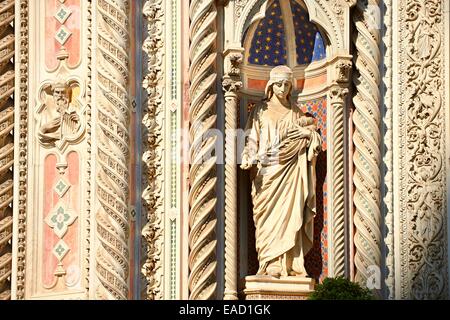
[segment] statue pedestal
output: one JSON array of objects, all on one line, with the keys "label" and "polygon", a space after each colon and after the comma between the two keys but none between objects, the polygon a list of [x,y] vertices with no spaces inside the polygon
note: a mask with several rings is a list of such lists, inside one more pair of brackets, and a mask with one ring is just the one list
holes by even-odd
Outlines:
[{"label": "statue pedestal", "polygon": [[276,278],[269,276],[260,276],[256,275],[254,276],[247,276],[245,279],[245,287],[244,292],[246,300],[306,300],[309,294],[314,291],[315,284],[315,280],[311,278],[301,277],[286,277]]}]

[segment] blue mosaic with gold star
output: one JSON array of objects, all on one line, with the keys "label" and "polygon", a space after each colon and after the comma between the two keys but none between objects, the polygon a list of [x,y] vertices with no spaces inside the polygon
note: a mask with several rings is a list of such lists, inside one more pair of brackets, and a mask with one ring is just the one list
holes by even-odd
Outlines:
[{"label": "blue mosaic with gold star", "polygon": [[287,60],[287,55],[285,37],[285,32],[279,0],[275,0],[268,8],[266,11],[266,17],[260,21],[255,31],[254,37],[253,37],[248,60],[251,64],[270,66],[276,66],[282,64],[286,64]]},{"label": "blue mosaic with gold star", "polygon": [[323,60],[326,56],[326,52],[323,38],[315,25],[309,21],[309,16],[307,10],[300,5],[295,0],[291,0],[291,11],[292,9],[294,27],[296,38],[296,60],[298,64],[306,64],[314,61]]},{"label": "blue mosaic with gold star", "polygon": [[[251,44],[248,61],[251,64],[270,66],[275,66],[283,64],[287,64],[287,54],[288,56],[286,41],[294,41],[294,39],[286,39],[285,27],[281,8],[279,0],[274,0],[267,9],[265,17],[257,25]],[[294,0],[290,0],[295,35],[296,49],[296,60],[297,64],[301,65],[326,58],[326,51],[323,39],[317,28],[313,23],[309,21],[309,16],[307,10]]]}]

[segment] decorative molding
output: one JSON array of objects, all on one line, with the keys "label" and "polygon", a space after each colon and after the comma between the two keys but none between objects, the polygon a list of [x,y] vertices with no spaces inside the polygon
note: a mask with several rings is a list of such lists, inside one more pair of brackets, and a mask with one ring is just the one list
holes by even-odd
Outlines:
[{"label": "decorative molding", "polygon": [[216,164],[216,157],[213,152],[216,144],[217,137],[208,134],[210,129],[214,129],[216,121],[216,112],[215,107],[217,98],[216,89],[217,74],[216,65],[217,54],[216,49],[217,33],[216,29],[217,11],[215,0],[192,0],[189,7],[190,25],[190,68],[189,72],[190,82],[190,97],[191,101],[189,110],[190,128],[190,164],[189,177],[190,181],[189,200],[189,249],[189,297],[194,300],[201,299],[216,299],[216,267],[217,263],[216,254],[216,217],[215,208],[217,201],[215,187],[217,179]]},{"label": "decorative molding", "polygon": [[344,168],[345,164],[344,159],[344,110],[346,103],[346,97],[349,91],[346,87],[349,83],[345,83],[340,85],[336,83],[329,89],[329,94],[332,116],[332,158],[332,177],[329,179],[332,183],[331,204],[332,212],[332,256],[333,276],[345,276],[345,259],[346,255],[345,244],[345,191]]},{"label": "decorative molding", "polygon": [[399,126],[400,152],[399,156],[400,172],[400,190],[399,225],[401,229],[400,236],[400,299],[448,299],[448,269],[447,210],[446,195],[447,187],[445,163],[448,161],[445,149],[447,135],[445,127],[445,95],[449,85],[444,83],[445,67],[444,45],[449,41],[444,35],[444,10],[447,0],[402,0],[400,4],[400,54],[399,58],[401,79],[399,93],[400,97]]},{"label": "decorative molding", "polygon": [[384,148],[385,148],[383,161],[385,166],[384,173],[384,205],[382,208],[384,212],[384,223],[385,229],[384,238],[384,242],[386,250],[385,263],[385,283],[386,289],[385,296],[389,299],[394,299],[395,295],[395,270],[394,247],[394,213],[393,200],[394,196],[393,161],[393,47],[393,5],[392,0],[385,0],[384,25],[385,32],[383,37],[384,47],[384,63],[385,69],[383,82],[385,87],[384,94],[384,117],[383,121],[384,125]]},{"label": "decorative molding", "polygon": [[164,206],[162,194],[164,189],[163,162],[164,145],[163,147],[164,97],[163,93],[165,85],[164,79],[164,37],[163,33],[165,13],[163,0],[149,0],[144,4],[143,13],[146,19],[148,33],[143,45],[143,50],[148,58],[147,72],[143,85],[148,95],[144,108],[145,113],[143,123],[146,130],[145,145],[145,151],[143,157],[143,161],[145,165],[145,188],[142,195],[147,216],[147,223],[142,230],[142,234],[145,239],[147,250],[146,260],[142,268],[142,272],[147,281],[146,299],[155,300],[164,299],[163,282],[163,247],[164,241],[163,224]]},{"label": "decorative molding", "polygon": [[19,159],[18,204],[18,224],[17,228],[18,232],[17,239],[17,257],[16,299],[21,300],[25,299],[26,241],[27,196],[27,180],[28,174],[27,169],[28,149],[28,87],[29,75],[28,71],[29,55],[29,0],[20,0],[20,38],[18,42],[20,59],[19,64],[19,82],[20,84],[18,97],[19,101],[19,147]]},{"label": "decorative molding", "polygon": [[247,2],[249,2],[246,0],[235,0],[234,3],[235,20],[234,18],[235,25],[237,24],[245,7]]},{"label": "decorative molding", "polygon": [[1,19],[0,26],[0,300],[9,300],[11,297],[11,289],[12,257],[11,242],[13,230],[13,221],[11,208],[13,200],[13,179],[12,168],[14,160],[13,127],[14,129],[14,100],[10,97],[14,95],[15,87],[15,76],[13,59],[15,54],[15,39],[14,28],[12,24],[15,18],[15,0],[7,0],[0,3],[0,15]]},{"label": "decorative molding", "polygon": [[[166,19],[171,21],[169,36],[166,32],[166,38],[170,36],[170,70],[170,92],[170,108],[166,108],[166,117],[170,118],[169,136],[166,143],[166,149],[170,152],[165,155],[167,166],[171,166],[170,167],[170,197],[163,197],[170,199],[170,218],[165,220],[166,230],[170,229],[170,237],[166,237],[166,239],[170,238],[170,252],[168,249],[166,256],[169,261],[169,266],[164,273],[170,273],[169,284],[169,289],[167,290],[166,297],[174,300],[179,296],[181,284],[177,281],[181,264],[180,253],[178,249],[181,233],[180,222],[184,219],[181,219],[180,200],[179,196],[181,175],[180,142],[179,128],[181,128],[181,120],[183,113],[180,107],[182,104],[182,88],[179,84],[182,80],[181,72],[182,68],[180,59],[181,55],[180,51],[181,45],[181,25],[178,23],[182,20],[181,3],[177,0],[171,0],[170,8],[171,12],[171,17]],[[169,31],[169,25],[166,30]],[[168,206],[168,202],[166,202],[166,207]]]},{"label": "decorative molding", "polygon": [[88,13],[87,20],[87,54],[86,58],[87,62],[86,97],[86,111],[85,115],[86,123],[86,141],[87,145],[86,154],[86,170],[84,175],[86,178],[86,186],[85,203],[86,201],[85,209],[85,242],[84,244],[85,248],[83,266],[85,270],[85,278],[83,283],[85,290],[85,298],[89,300],[90,276],[90,271],[91,251],[92,251],[90,238],[91,234],[91,225],[92,221],[91,212],[92,211],[91,204],[91,200],[92,186],[91,188],[92,170],[91,164],[92,158],[92,97],[92,46],[93,40],[92,36],[93,32],[93,11],[92,0],[88,0],[86,3]]},{"label": "decorative molding", "polygon": [[355,148],[353,159],[355,169],[353,179],[355,187],[354,200],[355,210],[354,223],[356,228],[354,238],[355,250],[355,280],[366,286],[370,271],[373,266],[381,268],[381,237],[380,186],[381,182],[380,165],[381,161],[380,148],[381,143],[380,126],[380,89],[381,75],[379,66],[381,61],[380,45],[380,30],[369,24],[372,18],[370,7],[379,5],[379,0],[370,0],[365,3],[361,1],[356,4],[356,8],[353,14],[353,21],[356,27],[356,32],[352,35],[356,50],[354,61],[356,68],[353,77],[353,82],[356,90],[353,99],[355,108],[353,119],[355,129],[353,137]]},{"label": "decorative molding", "polygon": [[129,4],[127,0],[97,0],[97,29],[98,61],[97,84],[98,88],[97,101],[98,145],[96,183],[96,191],[99,203],[99,207],[96,213],[96,238],[98,242],[96,249],[96,270],[95,274],[98,280],[95,295],[97,299],[127,299],[129,291],[128,277],[129,273],[129,252],[128,248],[129,226],[128,208],[129,200],[128,172],[129,168],[129,123],[130,103],[128,95],[129,59],[129,28],[128,24]]},{"label": "decorative molding", "polygon": [[238,213],[237,192],[238,188],[237,177],[237,155],[236,134],[239,109],[238,107],[239,103],[238,92],[242,85],[239,66],[242,62],[243,58],[242,53],[238,52],[234,52],[228,54],[225,58],[228,68],[222,82],[224,92],[225,106],[225,195],[224,199],[225,205],[225,270],[225,279],[224,300],[238,300],[238,257]]}]

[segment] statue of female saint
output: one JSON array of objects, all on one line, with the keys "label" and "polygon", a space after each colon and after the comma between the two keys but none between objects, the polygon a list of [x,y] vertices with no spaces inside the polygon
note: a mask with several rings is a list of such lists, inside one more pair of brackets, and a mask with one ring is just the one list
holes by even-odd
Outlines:
[{"label": "statue of female saint", "polygon": [[253,108],[248,120],[246,128],[247,138],[242,156],[241,168],[246,170],[256,166],[257,172],[252,182],[253,217],[256,229],[255,237],[259,263],[258,275],[267,275],[279,278],[281,276],[307,276],[304,264],[304,257],[312,247],[313,239],[313,220],[316,211],[315,198],[315,165],[317,156],[321,150],[322,140],[316,129],[313,118],[304,114],[298,106],[290,103],[290,97],[292,89],[292,70],[286,66],[276,66],[270,73],[270,78],[265,90],[265,97],[262,104]]}]

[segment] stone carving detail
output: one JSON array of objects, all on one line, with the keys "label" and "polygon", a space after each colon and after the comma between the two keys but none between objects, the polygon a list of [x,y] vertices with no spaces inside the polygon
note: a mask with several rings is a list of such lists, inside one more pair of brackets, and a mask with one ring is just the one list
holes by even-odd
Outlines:
[{"label": "stone carving detail", "polygon": [[128,249],[129,224],[128,213],[129,190],[128,181],[129,159],[129,143],[128,130],[130,106],[128,95],[129,35],[128,18],[129,2],[125,0],[99,0],[97,5],[98,19],[97,23],[98,41],[97,106],[98,110],[97,119],[99,129],[97,139],[98,143],[96,189],[100,207],[96,213],[96,235],[99,242],[96,252],[96,275],[98,279],[98,283],[95,293],[97,299],[128,299],[129,256]]},{"label": "stone carving detail", "polygon": [[327,0],[333,11],[339,23],[341,30],[344,30],[344,22],[343,11],[342,0]]},{"label": "stone carving detail", "polygon": [[235,23],[237,23],[241,15],[243,10],[247,3],[247,1],[245,0],[236,0],[234,1],[235,11]]},{"label": "stone carving detail", "polygon": [[446,158],[445,147],[445,126],[444,93],[448,88],[448,84],[444,84],[444,44],[447,40],[443,34],[445,28],[443,19],[445,0],[403,0],[400,5],[400,37],[402,41],[400,54],[401,68],[400,138],[401,153],[400,151],[401,185],[400,190],[404,190],[400,197],[400,225],[402,229],[400,233],[401,255],[401,298],[416,299],[448,299],[447,234],[446,174],[445,167]]},{"label": "stone carving detail", "polygon": [[190,299],[212,299],[216,298],[216,237],[216,218],[215,207],[217,200],[215,188],[217,179],[216,166],[216,157],[213,151],[218,137],[207,135],[208,130],[214,129],[216,121],[216,113],[215,106],[217,97],[216,92],[217,73],[216,68],[216,46],[217,34],[216,30],[217,10],[214,0],[192,0],[190,4],[190,64],[190,96],[191,102],[189,111],[190,127],[190,168],[189,177],[190,181],[189,200],[190,211],[189,216],[189,250],[189,293]]},{"label": "stone carving detail", "polygon": [[[333,276],[345,276],[345,202],[344,159],[344,114],[345,100],[348,90],[345,86],[346,82],[342,85],[334,84],[331,88],[329,92],[332,114],[333,142],[333,167],[331,181],[333,181],[332,205],[333,209],[333,219],[332,223],[333,229],[332,237],[333,247]],[[345,64],[346,68],[349,65]]]},{"label": "stone carving detail", "polygon": [[392,77],[393,73],[392,62],[393,57],[392,52],[392,38],[393,32],[392,28],[393,16],[393,5],[392,0],[384,0],[386,9],[384,16],[385,33],[383,38],[385,50],[384,59],[385,70],[384,77],[385,90],[383,99],[385,107],[384,126],[384,137],[385,153],[383,161],[385,165],[384,180],[385,189],[384,202],[384,219],[385,229],[384,240],[387,252],[386,257],[385,281],[387,291],[385,294],[387,299],[394,299],[395,291],[395,284],[394,280],[395,272],[394,249],[394,227],[393,200],[394,196],[393,191],[393,125],[393,88]]},{"label": "stone carving detail", "polygon": [[336,81],[339,83],[348,83],[350,79],[350,73],[352,66],[352,65],[351,61],[347,61],[343,60],[337,63],[337,74]]},{"label": "stone carving detail", "polygon": [[11,286],[10,282],[12,257],[11,247],[11,243],[13,227],[12,210],[11,211],[13,196],[13,178],[12,167],[14,159],[14,153],[13,136],[11,133],[14,127],[14,102],[11,98],[15,90],[14,86],[15,80],[14,65],[11,61],[15,53],[15,42],[14,27],[12,26],[15,16],[14,8],[15,4],[14,0],[3,1],[0,5],[0,15],[1,19],[0,26],[0,300],[9,300],[11,297]]},{"label": "stone carving detail", "polygon": [[29,13],[28,0],[21,0],[19,5],[20,9],[19,16],[20,14],[20,39],[16,42],[20,45],[19,54],[20,60],[18,64],[19,68],[19,91],[17,96],[19,100],[19,129],[19,145],[19,178],[18,212],[17,261],[16,299],[21,300],[25,298],[25,277],[26,223],[27,203],[26,199],[27,191],[27,152],[28,130],[28,80],[29,76],[28,72],[29,40],[29,26],[28,17]]},{"label": "stone carving detail", "polygon": [[142,234],[145,239],[147,250],[146,258],[142,271],[147,281],[146,299],[154,300],[163,298],[163,267],[161,257],[163,253],[163,200],[161,196],[163,191],[163,140],[163,104],[164,76],[163,69],[164,57],[163,53],[164,47],[163,31],[164,27],[164,19],[163,0],[149,0],[144,4],[143,13],[147,22],[148,33],[143,45],[143,49],[148,58],[147,72],[143,85],[148,95],[148,99],[144,108],[145,112],[143,123],[147,130],[145,139],[145,150],[143,158],[146,168],[146,185],[142,196],[147,216],[147,223],[142,230]]},{"label": "stone carving detail", "polygon": [[88,68],[87,73],[86,88],[86,112],[85,116],[86,124],[86,141],[87,145],[86,166],[86,171],[84,176],[86,177],[86,192],[85,199],[86,203],[85,210],[85,222],[86,226],[85,233],[86,237],[85,242],[85,259],[84,263],[85,273],[84,285],[86,294],[85,298],[89,300],[90,277],[91,245],[90,237],[91,231],[91,210],[92,212],[91,203],[91,194],[92,190],[91,185],[92,168],[91,170],[92,148],[92,134],[91,129],[92,123],[91,119],[92,105],[92,35],[93,31],[92,26],[92,0],[86,1],[88,14],[87,21],[87,64]]},{"label": "stone carving detail", "polygon": [[238,104],[239,106],[238,92],[242,85],[239,66],[242,61],[242,54],[238,53],[232,53],[228,55],[229,65],[229,69],[223,78],[222,84],[224,92],[225,104],[225,271],[225,285],[224,300],[237,300],[237,290],[238,272],[237,267],[238,261],[237,257],[238,249],[237,237],[238,233],[238,224],[237,217],[238,213],[237,206],[237,167],[236,138],[235,134],[237,126]]},{"label": "stone carving detail", "polygon": [[[40,122],[38,132],[38,138],[40,143],[45,147],[57,147],[61,149],[67,142],[74,143],[79,139],[83,132],[84,127],[81,123],[79,106],[72,101],[71,88],[70,84],[63,80],[59,80],[50,86],[44,87],[40,95],[43,102],[37,111],[40,115]],[[53,98],[49,99],[50,95]]]},{"label": "stone carving detail", "polygon": [[358,2],[352,18],[357,30],[352,37],[356,47],[356,54],[354,60],[356,68],[353,79],[356,90],[353,100],[355,108],[353,119],[355,129],[353,137],[355,151],[353,160],[355,168],[353,180],[355,187],[354,200],[355,210],[354,223],[356,228],[354,240],[356,249],[355,258],[355,280],[365,285],[369,276],[369,267],[375,266],[380,267],[381,261],[381,234],[380,225],[381,221],[380,206],[380,164],[381,160],[380,149],[381,140],[380,133],[380,94],[379,87],[381,80],[381,75],[379,70],[380,58],[379,44],[380,40],[380,31],[368,22],[371,18],[369,7],[378,5],[380,0],[371,0],[364,2]]}]

